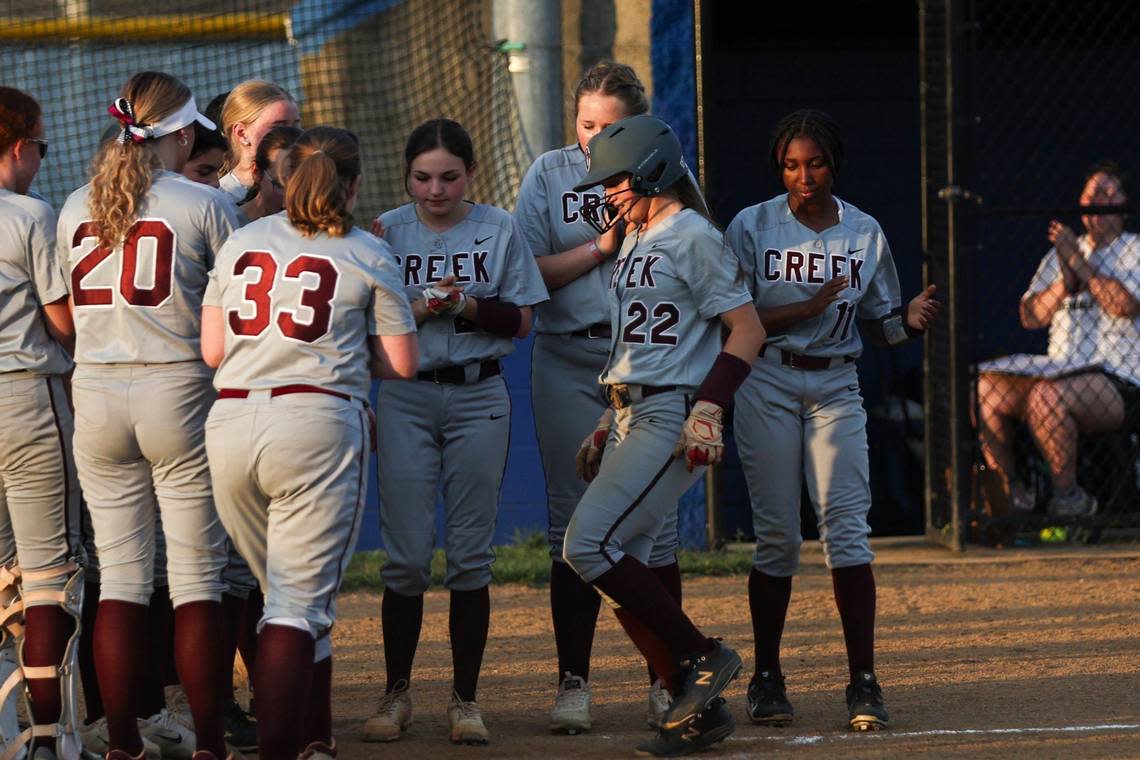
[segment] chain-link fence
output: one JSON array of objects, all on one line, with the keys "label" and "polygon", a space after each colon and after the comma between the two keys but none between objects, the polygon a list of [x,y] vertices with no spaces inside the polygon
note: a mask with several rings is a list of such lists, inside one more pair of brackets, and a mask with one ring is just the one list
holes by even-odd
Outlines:
[{"label": "chain-link fence", "polygon": [[36,189],[57,206],[86,179],[88,164],[103,131],[112,123],[105,110],[132,73],[147,69],[169,72],[189,85],[201,107],[246,79],[264,79],[283,86],[300,102],[303,125],[331,124],[352,129],[361,139],[366,175],[357,216],[365,219],[407,201],[403,180],[403,145],[412,128],[428,119],[443,116],[458,120],[473,136],[479,168],[469,194],[474,200],[510,208],[529,159],[525,152],[506,56],[492,41],[490,0],[381,0],[353,3],[330,0],[182,0],[158,4],[135,0],[70,0],[66,2],[3,3],[5,23],[0,30],[0,62],[4,83],[30,93],[42,104],[52,159],[43,165]]},{"label": "chain-link fence", "polygon": [[1103,533],[1136,526],[1140,451],[1140,239],[1129,230],[1127,211],[1135,207],[1127,176],[1135,161],[1135,133],[1140,107],[1131,90],[1140,75],[1140,5],[1131,2],[1042,0],[927,0],[922,3],[924,83],[925,222],[932,280],[949,289],[950,317],[929,339],[927,361],[929,530],[953,543],[968,537],[990,542],[1100,538]]}]

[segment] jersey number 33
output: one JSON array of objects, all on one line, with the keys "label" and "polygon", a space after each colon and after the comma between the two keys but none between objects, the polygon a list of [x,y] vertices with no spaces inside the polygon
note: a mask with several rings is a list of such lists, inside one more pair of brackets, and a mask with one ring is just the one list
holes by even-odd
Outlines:
[{"label": "jersey number 33", "polygon": [[[262,335],[270,326],[271,321],[285,338],[313,344],[329,331],[340,274],[332,259],[308,254],[297,255],[282,268],[273,253],[266,251],[246,251],[239,256],[233,266],[232,275],[245,281],[242,306],[238,309],[229,309],[227,315],[228,325],[235,336],[253,337]],[[292,281],[301,286],[297,306],[274,303],[274,291],[279,282]]]}]

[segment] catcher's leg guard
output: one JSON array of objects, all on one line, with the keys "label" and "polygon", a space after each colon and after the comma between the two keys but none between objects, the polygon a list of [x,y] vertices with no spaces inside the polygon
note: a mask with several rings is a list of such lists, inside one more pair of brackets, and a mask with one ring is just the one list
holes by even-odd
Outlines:
[{"label": "catcher's leg guard", "polygon": [[[34,725],[24,732],[24,741],[42,737],[54,737],[55,751],[59,760],[78,760],[85,756],[79,733],[78,698],[79,675],[77,661],[78,644],[81,633],[81,614],[83,594],[83,569],[77,562],[69,562],[62,566],[52,569],[22,574],[22,582],[34,581],[39,582],[67,578],[61,589],[46,588],[22,593],[24,607],[46,602],[57,605],[72,617],[74,626],[59,664],[33,667],[24,664],[22,638],[19,647],[21,669],[25,680],[58,679],[61,696],[58,723]],[[13,749],[5,753],[0,760],[18,757]],[[30,697],[25,688],[25,697],[29,704],[28,714],[33,715]]]},{"label": "catcher's leg guard", "polygon": [[19,592],[19,566],[14,561],[9,565],[0,567],[0,750],[5,758],[9,757],[18,760],[25,758],[27,737],[21,735],[18,722],[16,692],[23,679],[18,662],[17,646],[23,634],[23,605]]}]

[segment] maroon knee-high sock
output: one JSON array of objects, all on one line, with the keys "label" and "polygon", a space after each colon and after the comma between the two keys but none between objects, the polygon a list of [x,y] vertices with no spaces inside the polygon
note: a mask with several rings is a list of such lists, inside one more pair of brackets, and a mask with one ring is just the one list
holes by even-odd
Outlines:
[{"label": "maroon knee-high sock", "polygon": [[410,683],[411,672],[422,626],[423,610],[423,595],[406,596],[385,588],[382,600],[382,629],[387,679],[386,693],[390,693],[401,682]]},{"label": "maroon knee-high sock", "polygon": [[748,583],[749,603],[754,637],[755,671],[771,671],[778,676],[782,675],[780,663],[780,644],[791,594],[792,578],[771,576],[752,568]]},{"label": "maroon knee-high sock", "polygon": [[701,634],[654,573],[634,558],[626,555],[607,571],[593,581],[596,587],[661,639],[669,649],[675,660],[691,654],[710,651],[717,643]]},{"label": "maroon knee-high sock", "polygon": [[331,656],[314,664],[312,678],[307,703],[307,710],[305,718],[305,728],[302,741],[302,749],[315,741],[332,747],[331,708],[332,662]]},{"label": "maroon knee-high sock", "polygon": [[853,681],[856,673],[863,671],[874,672],[874,636],[876,605],[876,589],[874,576],[870,563],[851,567],[836,568],[831,571],[834,594],[843,629],[848,658],[850,675]]},{"label": "maroon knee-high sock", "polygon": [[84,583],[84,597],[81,615],[81,635],[78,645],[78,665],[86,709],[85,724],[90,724],[105,715],[97,679],[93,646],[96,621],[100,598],[98,583]]},{"label": "maroon knee-high sock", "polygon": [[558,659],[558,681],[566,672],[588,681],[592,647],[601,601],[601,597],[591,584],[587,583],[566,563],[551,561],[550,597],[552,620]]},{"label": "maroon knee-high sock", "polygon": [[266,624],[259,635],[258,649],[254,678],[257,697],[256,714],[259,760],[296,760],[296,756],[304,749],[302,745],[307,705],[300,695],[309,695],[314,671],[313,655],[315,642],[309,633],[289,626]]},{"label": "maroon knee-high sock", "polygon": [[453,686],[458,697],[464,701],[475,701],[478,681],[489,629],[490,600],[488,586],[477,589],[464,591],[451,590],[450,599],[449,627],[453,664]]},{"label": "maroon knee-high sock", "polygon": [[218,635],[222,625],[222,607],[219,601],[197,601],[183,604],[175,609],[175,641],[174,650],[178,673],[193,717],[198,750],[210,750],[218,759],[226,756],[221,696],[222,686],[228,679],[223,677],[223,643]]},{"label": "maroon knee-high sock", "polygon": [[100,690],[107,720],[110,748],[123,750],[133,757],[137,756],[143,747],[137,724],[138,711],[137,700],[143,689],[144,673],[149,664],[137,653],[146,651],[146,638],[152,634],[146,629],[147,609],[144,605],[118,600],[101,600],[94,633],[94,657]]},{"label": "maroon knee-high sock", "polygon": [[[683,596],[681,571],[677,562],[665,566],[650,568],[668,592],[683,609]],[[650,685],[657,681],[658,674],[653,664],[647,660],[648,673]],[[670,680],[662,677],[668,685]]]},{"label": "maroon knee-high sock", "polygon": [[246,599],[228,594],[222,594],[224,647],[222,668],[224,673],[229,674],[225,681],[229,683],[223,685],[222,698],[227,702],[233,698],[233,687],[232,678],[240,634],[244,618],[246,603]]},{"label": "maroon knee-high sock", "polygon": [[151,595],[147,613],[147,622],[146,659],[148,664],[144,676],[143,688],[138,701],[138,718],[149,718],[162,710],[165,706],[165,698],[164,687],[170,679],[168,678],[169,662],[173,655],[173,642],[174,638],[173,621],[174,615],[167,586],[156,587]]},{"label": "maroon knee-high sock", "polygon": [[[29,667],[46,666],[58,666],[62,663],[68,642],[75,629],[75,621],[65,610],[53,604],[45,606],[37,605],[26,608],[25,613],[26,628],[23,649],[24,664]],[[26,682],[35,724],[41,725],[58,723],[62,705],[58,678],[29,678]],[[54,749],[55,741],[53,737],[41,737],[36,739],[35,746]]]},{"label": "maroon knee-high sock", "polygon": [[264,599],[260,588],[256,588],[251,591],[246,601],[238,643],[238,648],[247,671],[250,675],[250,687],[252,691],[252,677],[255,667],[258,634],[257,629],[263,613]]},{"label": "maroon knee-high sock", "polygon": [[648,664],[653,682],[659,677],[672,694],[677,684],[677,660],[671,650],[656,634],[624,608],[616,608],[614,612],[619,622]]}]

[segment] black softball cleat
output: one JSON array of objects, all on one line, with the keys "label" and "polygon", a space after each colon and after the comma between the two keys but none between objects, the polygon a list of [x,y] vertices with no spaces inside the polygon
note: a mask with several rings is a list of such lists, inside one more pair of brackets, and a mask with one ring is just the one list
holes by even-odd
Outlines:
[{"label": "black softball cleat", "polygon": [[849,725],[853,730],[862,732],[882,730],[888,726],[889,716],[885,706],[881,688],[874,674],[868,671],[857,672],[854,679],[846,688],[846,697],[849,713]]},{"label": "black softball cleat", "polygon": [[635,750],[638,755],[662,757],[673,757],[686,755],[699,751],[724,740],[735,731],[735,720],[727,708],[724,699],[716,697],[705,709],[686,724],[676,729],[661,729],[657,736],[650,740],[637,746]]},{"label": "black softball cleat", "polygon": [[707,707],[740,674],[742,667],[741,657],[733,650],[719,641],[714,641],[715,646],[710,651],[692,655],[681,661],[678,675],[681,685],[662,721],[662,730],[670,730],[683,727]]},{"label": "black softball cleat", "polygon": [[791,724],[794,714],[794,710],[786,694],[784,677],[769,670],[757,671],[749,685],[747,692],[748,715],[753,724],[777,727]]}]

